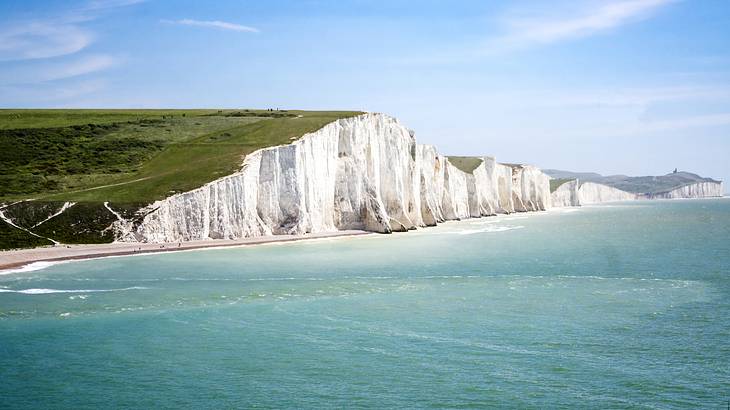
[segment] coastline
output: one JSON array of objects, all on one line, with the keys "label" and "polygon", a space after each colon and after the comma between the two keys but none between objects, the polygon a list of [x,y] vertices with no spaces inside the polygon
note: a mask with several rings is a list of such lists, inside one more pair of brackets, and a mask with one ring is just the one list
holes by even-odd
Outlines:
[{"label": "coastline", "polygon": [[[226,248],[333,238],[369,235],[377,235],[375,232],[360,230],[344,230],[331,232],[312,233],[301,235],[276,235],[230,240],[201,240],[178,243],[131,243],[119,242],[103,244],[88,244],[64,245],[4,251],[0,251],[0,275],[13,273],[37,263],[54,263],[110,257],[128,256],[168,252],[174,252],[218,248]],[[644,199],[629,201],[619,201],[591,204],[574,207],[558,207],[550,208],[544,211],[524,212],[517,212],[503,215],[521,214],[526,213],[533,214],[575,212],[584,207],[590,207],[624,203],[631,203],[643,201],[673,201],[719,199],[730,199],[730,195],[721,197],[693,198],[664,198]],[[444,221],[440,225],[455,221]],[[470,220],[479,218],[466,218]]]},{"label": "coastline", "polygon": [[32,264],[42,262],[59,262],[90,259],[118,256],[124,256],[214,248],[222,248],[248,246],[275,243],[281,243],[330,238],[336,238],[367,235],[372,235],[376,233],[360,230],[344,230],[344,231],[313,233],[302,235],[277,235],[231,240],[205,240],[176,243],[127,243],[121,242],[102,244],[63,245],[58,246],[4,251],[0,252],[0,274],[7,270],[21,269]]}]

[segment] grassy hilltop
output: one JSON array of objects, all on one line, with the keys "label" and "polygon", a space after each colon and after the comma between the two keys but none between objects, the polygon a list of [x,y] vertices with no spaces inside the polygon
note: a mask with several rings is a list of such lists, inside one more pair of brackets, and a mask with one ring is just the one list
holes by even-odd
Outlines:
[{"label": "grassy hilltop", "polygon": [[30,198],[46,200],[134,202],[151,202],[177,192],[190,190],[237,170],[244,156],[263,147],[286,144],[337,119],[358,114],[354,112],[265,111],[261,110],[0,110],[0,201],[6,202]]},{"label": "grassy hilltop", "polygon": [[[191,190],[238,170],[245,155],[263,147],[286,144],[335,120],[360,114],[349,111],[202,110],[55,110],[0,110],[0,204],[6,204],[3,213],[21,227],[31,230],[36,236],[0,221],[0,249],[50,244],[49,237],[65,243],[108,242],[113,239],[110,232],[100,232],[116,219],[102,204],[109,201],[117,213],[130,213],[142,206],[175,193]],[[48,221],[42,221],[59,210],[65,200],[79,203]],[[34,201],[7,206],[21,200]]]}]

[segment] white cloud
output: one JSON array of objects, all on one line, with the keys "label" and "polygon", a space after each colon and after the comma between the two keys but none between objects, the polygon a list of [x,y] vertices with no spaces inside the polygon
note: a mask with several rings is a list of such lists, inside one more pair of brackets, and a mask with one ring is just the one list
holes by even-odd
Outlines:
[{"label": "white cloud", "polygon": [[101,79],[94,79],[88,80],[80,79],[65,83],[34,84],[24,85],[0,85],[0,95],[6,96],[0,102],[0,107],[28,107],[41,106],[45,107],[54,106],[64,106],[67,102],[71,102],[70,106],[75,107],[80,106],[76,103],[78,98],[103,91],[107,85],[105,81]]},{"label": "white cloud", "polygon": [[48,81],[74,77],[92,73],[110,68],[118,62],[118,60],[108,55],[92,55],[64,64],[59,64],[49,67],[45,72],[45,81]]},{"label": "white cloud", "polygon": [[63,56],[76,53],[88,47],[94,41],[94,35],[88,30],[82,27],[81,24],[95,19],[105,12],[116,8],[128,6],[140,3],[146,0],[93,0],[80,8],[72,9],[65,13],[44,19],[11,22],[5,21],[0,21],[0,61],[13,61],[43,59]]},{"label": "white cloud", "polygon": [[13,27],[0,31],[0,61],[6,61],[36,59],[55,57],[76,53],[89,45],[93,39],[91,33],[75,25],[49,23],[45,22],[31,22],[26,24]]},{"label": "white cloud", "polygon": [[129,6],[145,2],[147,0],[94,0],[87,3],[86,9],[91,10],[101,10]]},{"label": "white cloud", "polygon": [[719,113],[715,114],[707,114],[649,121],[638,121],[626,124],[616,124],[611,127],[605,127],[600,130],[587,131],[585,135],[588,135],[593,138],[599,137],[602,138],[644,136],[660,133],[675,132],[687,129],[717,127],[730,125],[730,113]]},{"label": "white cloud", "polygon": [[612,88],[571,91],[536,92],[521,98],[531,101],[532,105],[550,107],[601,106],[634,106],[643,107],[655,103],[677,101],[689,101],[730,100],[730,87],[722,85],[714,86],[674,86],[647,88]]},{"label": "white cloud", "polygon": [[22,65],[0,70],[0,85],[9,86],[23,86],[40,85],[44,83],[87,75],[101,71],[110,68],[119,63],[120,59],[107,55],[91,55],[79,57],[71,57],[49,61],[44,60],[32,62],[28,62]]},{"label": "white cloud", "polygon": [[599,6],[570,17],[536,18],[508,18],[504,22],[507,27],[506,33],[487,41],[486,52],[498,52],[526,48],[537,45],[554,43],[560,41],[588,36],[646,18],[659,9],[677,0],[623,0],[603,3]]},{"label": "white cloud", "polygon": [[260,32],[257,28],[233,23],[215,20],[213,21],[205,21],[189,19],[182,19],[180,20],[161,20],[164,23],[193,26],[202,27],[213,28],[231,31],[256,33]]}]

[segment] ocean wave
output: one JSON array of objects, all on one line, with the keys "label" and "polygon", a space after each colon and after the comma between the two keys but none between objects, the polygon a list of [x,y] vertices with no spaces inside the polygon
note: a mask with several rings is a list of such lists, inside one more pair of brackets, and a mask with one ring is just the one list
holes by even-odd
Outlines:
[{"label": "ocean wave", "polygon": [[18,290],[6,289],[0,289],[0,293],[16,293],[34,295],[64,293],[86,293],[109,292],[150,289],[150,288],[134,286],[134,287],[111,289],[58,289],[36,288]]},{"label": "ocean wave", "polygon": [[581,211],[581,209],[579,208],[563,208],[558,211],[558,212],[565,213],[572,213]]},{"label": "ocean wave", "polygon": [[524,226],[487,226],[487,227],[476,229],[468,229],[457,231],[448,232],[448,233],[462,235],[468,235],[482,233],[502,232],[507,231],[524,228]]},{"label": "ocean wave", "polygon": [[33,262],[29,264],[23,266],[19,268],[5,269],[7,270],[0,270],[0,275],[5,275],[9,274],[35,271],[44,269],[49,267],[55,265],[65,262],[66,261],[55,261],[51,262],[47,261],[42,261],[38,262]]}]

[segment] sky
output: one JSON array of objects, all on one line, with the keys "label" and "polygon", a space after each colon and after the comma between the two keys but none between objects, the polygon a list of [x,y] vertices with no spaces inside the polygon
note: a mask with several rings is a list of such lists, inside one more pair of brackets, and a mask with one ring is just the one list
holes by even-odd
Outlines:
[{"label": "sky", "polygon": [[542,167],[609,174],[662,175],[677,168],[730,182],[730,2],[726,0],[581,0],[561,1],[484,0],[480,1],[272,0],[267,1],[67,0],[62,1],[8,0],[0,1],[0,108],[268,108],[361,110],[388,113],[416,132],[417,141],[435,145],[447,155],[494,155],[499,161],[529,163]]}]

